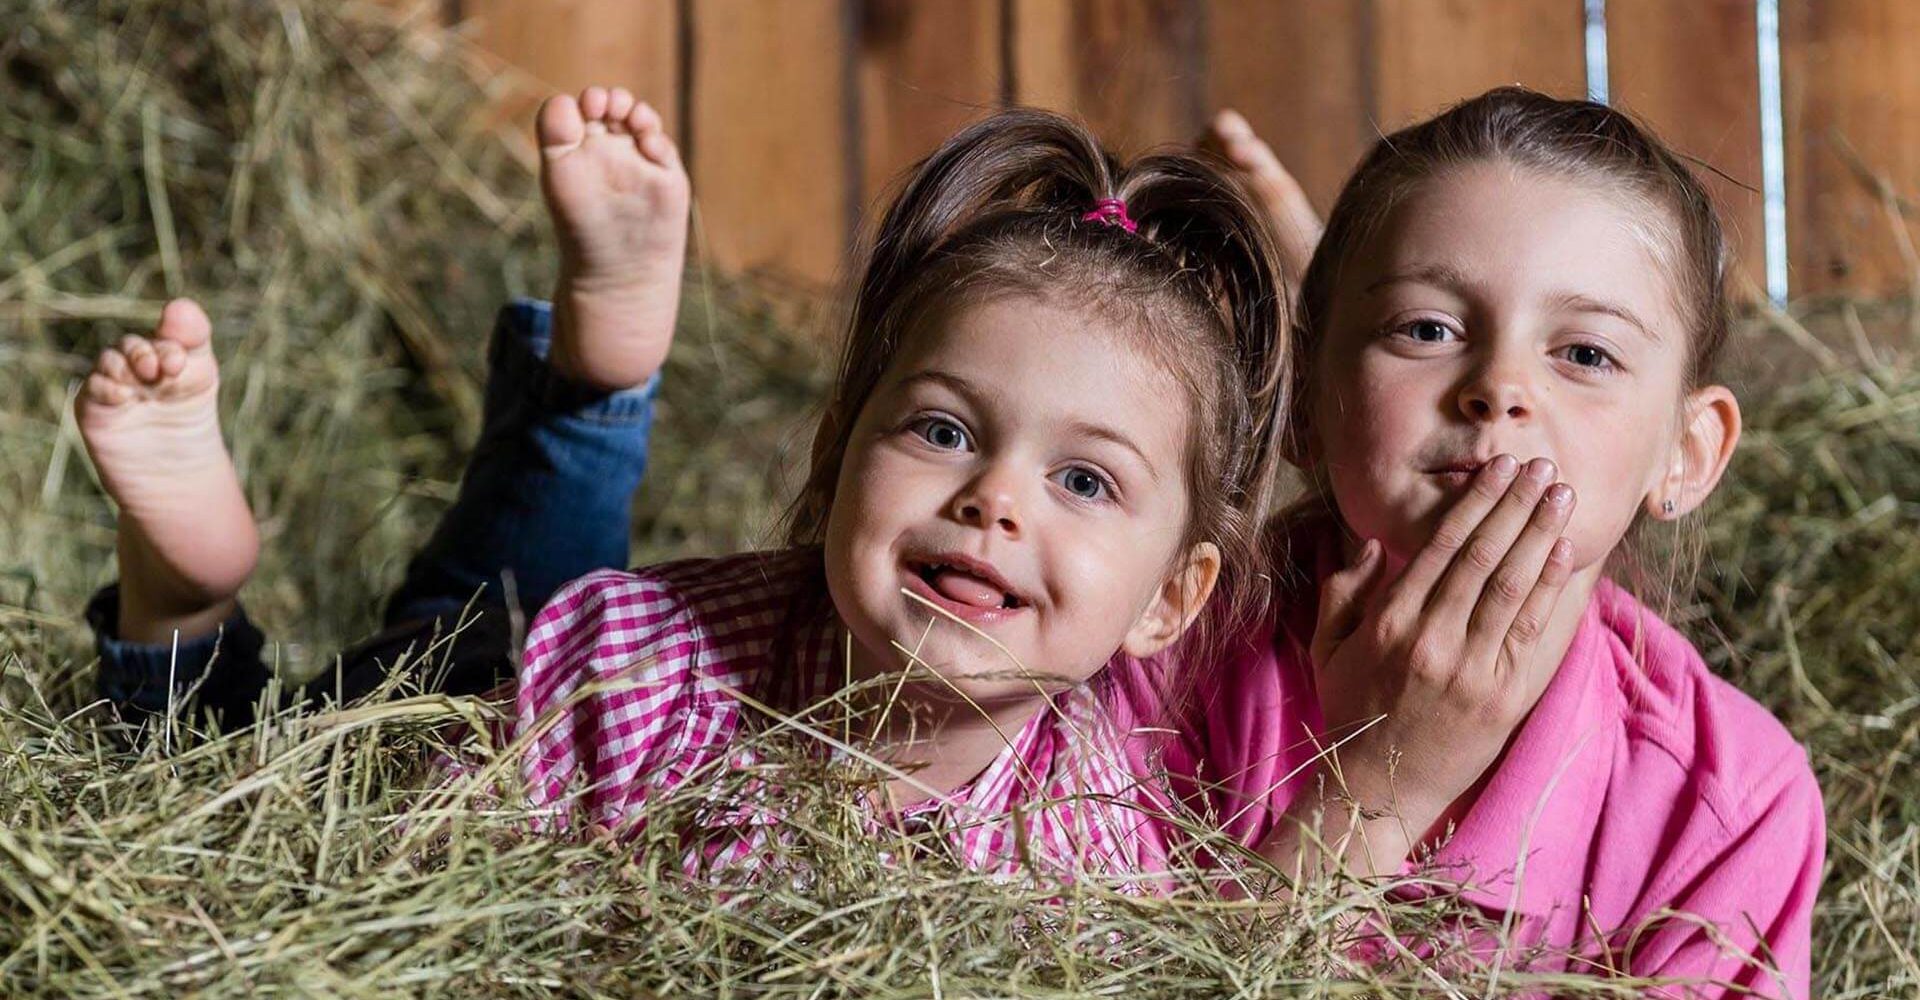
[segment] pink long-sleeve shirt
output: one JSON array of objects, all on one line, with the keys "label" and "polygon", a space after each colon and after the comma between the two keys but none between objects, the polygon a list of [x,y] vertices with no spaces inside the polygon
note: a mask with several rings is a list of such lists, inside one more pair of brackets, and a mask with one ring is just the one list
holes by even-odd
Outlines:
[{"label": "pink long-sleeve shirt", "polygon": [[[635,834],[645,827],[648,801],[721,769],[751,769],[760,763],[744,737],[764,721],[736,692],[785,711],[798,711],[840,688],[842,629],[831,614],[792,616],[799,589],[818,585],[817,553],[790,551],[682,561],[627,572],[599,571],[558,591],[530,626],[516,694],[516,732],[533,735],[522,765],[531,800],[563,825],[578,819]],[[1084,686],[1055,695],[968,785],[910,808],[897,817],[947,832],[958,858],[977,870],[1014,875],[1030,860],[1060,873],[1127,874],[1165,869],[1163,840],[1148,811],[1155,803],[1133,778],[1123,740],[1094,694]],[[688,856],[687,869],[758,865],[782,820],[748,801],[708,809],[700,856]]]},{"label": "pink long-sleeve shirt", "polygon": [[[1628,975],[1689,981],[1670,989],[1671,996],[1809,996],[1810,922],[1824,856],[1824,812],[1806,753],[1764,708],[1712,673],[1690,643],[1620,588],[1601,583],[1559,669],[1434,861],[1478,907],[1515,916],[1521,942],[1604,960]],[[1196,690],[1171,742],[1136,738],[1137,759],[1161,743],[1159,758],[1184,796],[1214,813],[1241,842],[1258,846],[1310,779],[1321,721],[1309,650],[1317,609],[1317,581],[1336,568],[1337,540],[1327,533],[1295,541],[1296,566],[1316,572],[1280,597],[1278,621],[1233,647],[1239,652],[1196,670]],[[1134,724],[1153,717],[1151,707],[1121,701],[1117,709]],[[1778,972],[1746,958],[1764,954]],[[1700,919],[1663,919],[1672,912]]]}]

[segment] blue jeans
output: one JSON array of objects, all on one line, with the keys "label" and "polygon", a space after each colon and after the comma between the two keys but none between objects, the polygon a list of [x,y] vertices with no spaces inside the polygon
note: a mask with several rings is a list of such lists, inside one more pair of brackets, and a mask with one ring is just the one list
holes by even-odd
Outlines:
[{"label": "blue jeans", "polygon": [[[518,299],[501,310],[491,342],[481,431],[454,501],[386,604],[384,631],[338,656],[335,668],[285,696],[293,701],[356,697],[374,689],[402,658],[422,671],[413,679],[422,688],[460,694],[487,691],[513,675],[513,613],[529,619],[563,583],[597,569],[626,567],[631,503],[643,475],[657,378],[637,388],[604,395],[567,381],[547,367],[552,315],[548,303]],[[109,585],[91,599],[86,612],[100,658],[97,692],[131,718],[166,712],[170,701],[220,716],[229,730],[249,721],[273,674],[262,655],[267,640],[241,608],[213,634],[155,646],[118,639],[118,586]],[[422,656],[436,639],[447,645]]]}]

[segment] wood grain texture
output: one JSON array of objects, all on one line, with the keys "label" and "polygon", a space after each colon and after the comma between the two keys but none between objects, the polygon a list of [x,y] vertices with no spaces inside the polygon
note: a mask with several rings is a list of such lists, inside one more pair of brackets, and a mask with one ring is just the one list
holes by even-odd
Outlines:
[{"label": "wood grain texture", "polygon": [[1455,102],[1500,85],[1521,84],[1561,97],[1585,95],[1584,14],[1582,0],[1371,0],[1372,72],[1374,79],[1373,113],[1382,130],[1390,131],[1430,115]]},{"label": "wood grain texture", "polygon": [[730,271],[761,271],[776,277],[824,288],[839,274],[848,245],[856,169],[850,125],[848,9],[841,0],[703,0],[691,9],[690,133],[697,230],[714,265]]},{"label": "wood grain texture", "polygon": [[670,134],[680,135],[679,104],[678,3],[674,0],[492,0],[461,0],[458,8],[478,46],[530,76],[527,91],[512,98],[509,112],[517,120],[530,121],[533,108],[550,92],[578,92],[589,85],[623,86],[654,106],[664,117]]},{"label": "wood grain texture", "polygon": [[1904,0],[1785,0],[1781,6],[1790,275],[1794,294],[1841,292],[1888,294],[1912,291],[1916,276],[1909,259],[1911,228],[1904,217],[1896,223],[1887,208],[1891,198],[1910,205],[1920,194],[1920,119],[1914,104],[1920,92],[1920,5]]},{"label": "wood grain texture", "polygon": [[908,0],[862,0],[859,22],[859,88],[862,208],[868,212],[903,172],[963,125],[999,108],[1004,84],[1002,0],[941,0],[935,4]]},{"label": "wood grain texture", "polygon": [[1751,0],[1608,0],[1607,11],[1610,103],[1643,119],[1679,152],[1697,162],[1692,165],[1714,198],[1746,284],[1754,290],[1764,290],[1765,270],[1755,5]]},{"label": "wood grain texture", "polygon": [[1177,0],[1012,0],[1011,37],[1014,100],[1064,111],[1084,118],[1110,147],[1127,157],[1159,144],[1191,141],[1205,120],[1205,5]]},{"label": "wood grain texture", "polygon": [[1364,7],[1345,0],[1211,0],[1208,11],[1208,112],[1229,106],[1243,114],[1298,179],[1324,217],[1351,170],[1376,138],[1372,123],[1372,83],[1368,69],[1368,21]]}]

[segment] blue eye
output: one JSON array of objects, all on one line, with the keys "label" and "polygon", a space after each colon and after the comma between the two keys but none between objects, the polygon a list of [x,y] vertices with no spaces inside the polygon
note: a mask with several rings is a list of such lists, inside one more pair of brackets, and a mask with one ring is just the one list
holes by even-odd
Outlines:
[{"label": "blue eye", "polygon": [[1438,321],[1430,320],[1416,320],[1403,327],[1404,334],[1416,342],[1425,343],[1442,343],[1454,337],[1454,331]]},{"label": "blue eye", "polygon": [[957,423],[949,419],[938,417],[928,417],[917,421],[913,426],[915,433],[929,445],[942,450],[956,451],[966,448],[969,443],[967,432]]},{"label": "blue eye", "polygon": [[1578,366],[1597,369],[1612,367],[1614,363],[1610,355],[1603,349],[1588,344],[1576,344],[1566,349],[1565,354],[1568,360]]},{"label": "blue eye", "polygon": [[1086,467],[1074,466],[1055,474],[1054,480],[1069,492],[1083,499],[1094,500],[1103,498],[1110,490],[1110,486],[1104,477]]}]

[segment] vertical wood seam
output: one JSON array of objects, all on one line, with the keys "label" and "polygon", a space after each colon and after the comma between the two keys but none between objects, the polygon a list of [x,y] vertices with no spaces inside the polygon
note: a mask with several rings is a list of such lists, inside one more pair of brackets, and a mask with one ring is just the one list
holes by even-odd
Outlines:
[{"label": "vertical wood seam", "polygon": [[858,238],[863,204],[866,144],[863,125],[864,103],[859,82],[860,47],[862,43],[862,0],[840,0],[839,15],[841,71],[840,75],[842,144],[846,152],[843,158],[843,228],[839,260],[833,271],[840,274]]}]

